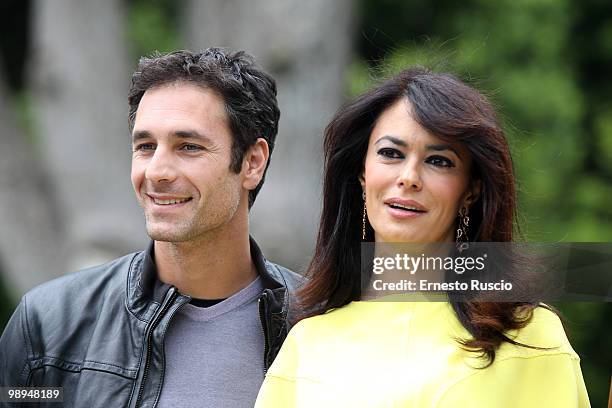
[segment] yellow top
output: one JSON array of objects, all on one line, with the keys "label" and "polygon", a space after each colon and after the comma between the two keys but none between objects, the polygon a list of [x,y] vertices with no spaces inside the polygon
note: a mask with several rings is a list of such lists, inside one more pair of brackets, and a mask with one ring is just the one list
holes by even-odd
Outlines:
[{"label": "yellow top", "polygon": [[481,369],[484,359],[462,349],[456,339],[470,337],[447,302],[353,302],[346,306],[300,322],[292,329],[275,361],[269,370],[257,400],[256,408],[327,407],[447,407],[491,408],[520,407],[557,408],[590,406],[577,355],[569,344],[558,317],[552,312],[542,307],[535,309],[533,319],[523,330],[506,333],[509,337],[528,345],[549,348],[545,350],[526,348],[504,342],[497,351],[495,361],[489,368]]}]

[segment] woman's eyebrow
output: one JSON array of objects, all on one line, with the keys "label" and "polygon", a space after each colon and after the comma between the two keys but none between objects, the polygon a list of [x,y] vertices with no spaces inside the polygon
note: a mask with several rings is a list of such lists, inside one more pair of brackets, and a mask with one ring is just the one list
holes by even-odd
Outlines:
[{"label": "woman's eyebrow", "polygon": [[395,144],[400,145],[398,146],[406,147],[408,146],[406,142],[399,138],[393,136],[387,135],[385,135],[378,139],[375,143],[376,144],[384,140],[388,140]]},{"label": "woman's eyebrow", "polygon": [[[461,159],[462,157],[456,149],[452,146],[448,144],[426,144],[426,150],[435,151],[443,151],[448,150],[453,152],[457,157]],[[400,146],[404,147],[408,147],[408,144],[403,140],[399,138],[389,135],[384,135],[374,143],[377,144],[384,140],[388,140],[393,143]]]},{"label": "woman's eyebrow", "polygon": [[461,158],[461,156],[457,150],[450,145],[446,144],[428,144],[430,145],[426,145],[426,149],[428,150],[439,151],[451,150],[457,157]]}]

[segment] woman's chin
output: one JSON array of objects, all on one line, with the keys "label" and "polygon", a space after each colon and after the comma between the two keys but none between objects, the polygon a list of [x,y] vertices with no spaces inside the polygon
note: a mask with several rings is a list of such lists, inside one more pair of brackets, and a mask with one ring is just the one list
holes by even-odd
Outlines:
[{"label": "woman's chin", "polygon": [[407,228],[404,226],[399,226],[399,228],[386,228],[381,231],[375,231],[375,242],[418,244],[426,244],[447,242],[450,243],[454,242],[453,230],[449,229],[445,231],[439,231],[436,225],[431,228],[424,227],[416,228]]},{"label": "woman's chin", "polygon": [[413,235],[401,234],[389,234],[384,236],[378,235],[376,237],[376,243],[401,243],[412,244],[431,243],[431,240],[426,240],[426,238]]}]

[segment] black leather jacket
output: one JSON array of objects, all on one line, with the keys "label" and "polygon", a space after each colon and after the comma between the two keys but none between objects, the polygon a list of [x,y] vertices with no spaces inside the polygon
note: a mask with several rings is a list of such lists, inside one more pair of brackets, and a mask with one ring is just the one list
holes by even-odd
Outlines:
[{"label": "black leather jacket", "polygon": [[[103,265],[64,276],[37,287],[24,296],[9,322],[0,340],[0,386],[32,386],[63,387],[64,407],[154,407],[160,395],[164,370],[164,335],[175,312],[191,300],[172,287],[159,281],[151,255],[152,247],[147,251],[128,255]],[[302,280],[299,275],[265,260],[255,242],[251,238],[251,255],[265,288],[259,299],[259,309],[264,341],[264,368],[270,366],[288,332],[289,291],[293,291]],[[62,406],[50,403],[51,407]]]}]

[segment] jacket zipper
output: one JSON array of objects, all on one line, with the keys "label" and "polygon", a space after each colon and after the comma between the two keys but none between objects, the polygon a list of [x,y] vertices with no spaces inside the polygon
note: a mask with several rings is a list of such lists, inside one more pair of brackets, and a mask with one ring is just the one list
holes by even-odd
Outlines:
[{"label": "jacket zipper", "polygon": [[150,367],[150,361],[152,350],[152,341],[153,331],[165,314],[167,310],[171,307],[175,300],[178,295],[176,289],[173,287],[170,289],[172,292],[169,299],[163,306],[159,314],[158,313],[150,327],[149,332],[147,336],[147,349],[145,357],[145,365],[142,380],[139,389],[138,395],[136,401],[135,407],[138,407],[141,401],[143,394],[146,381]]},{"label": "jacket zipper", "polygon": [[267,358],[269,350],[269,346],[268,345],[269,341],[266,328],[266,323],[264,319],[264,314],[265,303],[267,298],[267,294],[265,291],[258,300],[258,305],[260,321],[263,335],[264,339],[264,360],[263,371],[265,376],[267,372]]}]

